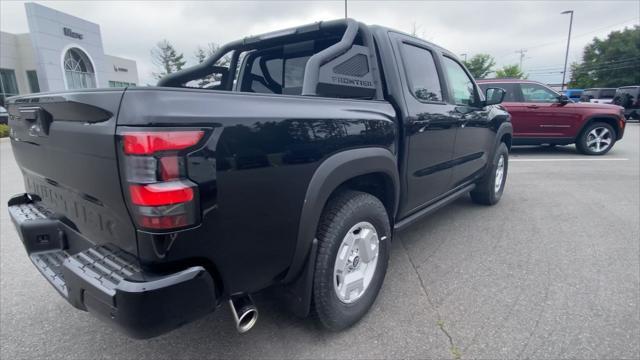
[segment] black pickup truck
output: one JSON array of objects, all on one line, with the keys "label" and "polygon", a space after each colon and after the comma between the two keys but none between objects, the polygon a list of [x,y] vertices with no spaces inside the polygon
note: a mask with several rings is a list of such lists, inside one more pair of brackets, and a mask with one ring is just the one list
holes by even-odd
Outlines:
[{"label": "black pickup truck", "polygon": [[[306,316],[313,308],[323,326],[336,331],[356,323],[370,308],[383,284],[393,234],[434,210],[469,192],[476,203],[491,205],[499,201],[505,185],[512,134],[509,115],[500,104],[505,91],[490,87],[483,95],[469,73],[450,51],[398,31],[345,19],[318,23],[238,40],[224,46],[203,64],[164,77],[156,87],[76,90],[20,96],[8,99],[10,134],[14,156],[23,174],[26,192],[12,197],[7,208],[30,258],[39,271],[73,307],[91,312],[137,339],[160,335],[229,304],[239,332],[253,327],[258,313],[250,295],[269,287],[295,315]],[[207,88],[191,88],[204,77],[217,81]],[[218,61],[224,56],[230,60],[225,68]]]}]

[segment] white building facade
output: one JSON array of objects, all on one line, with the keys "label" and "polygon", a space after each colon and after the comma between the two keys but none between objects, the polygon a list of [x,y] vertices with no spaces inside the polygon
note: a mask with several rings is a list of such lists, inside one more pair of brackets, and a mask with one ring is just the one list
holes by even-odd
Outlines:
[{"label": "white building facade", "polygon": [[99,25],[35,3],[25,3],[29,33],[23,34],[0,33],[0,105],[3,105],[6,97],[37,92],[66,90],[103,87],[115,87],[134,86],[139,82],[136,62],[129,59],[108,55],[104,53]]}]

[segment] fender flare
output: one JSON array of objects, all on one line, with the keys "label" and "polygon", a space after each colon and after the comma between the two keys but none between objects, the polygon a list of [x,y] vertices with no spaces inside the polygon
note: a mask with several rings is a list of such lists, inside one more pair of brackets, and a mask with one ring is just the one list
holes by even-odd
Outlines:
[{"label": "fender flare", "polygon": [[506,122],[501,123],[496,132],[496,148],[498,144],[499,145],[501,139],[505,134],[509,134],[513,139],[513,126],[511,122],[504,121]]},{"label": "fender flare", "polygon": [[283,281],[285,283],[293,280],[300,274],[301,270],[307,259],[323,209],[333,191],[346,181],[358,176],[374,173],[382,173],[389,177],[393,185],[394,195],[393,213],[388,215],[394,218],[398,207],[399,197],[399,176],[395,154],[385,148],[358,148],[344,151],[334,154],[322,162],[313,175],[307,188],[299,222],[297,241],[289,270]]},{"label": "fender flare", "polygon": [[[513,126],[511,122],[509,121],[504,121],[499,125],[497,130],[496,131],[496,136],[494,145],[489,155],[490,155],[488,159],[493,159],[495,152],[500,144],[502,137],[506,134],[512,135],[511,136],[513,142]],[[492,160],[487,160],[490,161]]]}]

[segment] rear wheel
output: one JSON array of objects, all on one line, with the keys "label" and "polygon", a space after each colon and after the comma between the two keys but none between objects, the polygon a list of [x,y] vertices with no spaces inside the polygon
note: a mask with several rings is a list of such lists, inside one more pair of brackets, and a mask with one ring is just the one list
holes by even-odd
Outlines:
[{"label": "rear wheel", "polygon": [[597,122],[587,126],[576,141],[576,148],[582,153],[588,155],[604,155],[612,148],[615,142],[615,132],[611,126],[606,123]]},{"label": "rear wheel", "polygon": [[471,193],[471,197],[474,202],[485,205],[494,205],[500,200],[504,190],[507,176],[509,155],[507,146],[501,142],[495,152],[494,157],[487,172],[483,178],[476,184],[476,188]]},{"label": "rear wheel", "polygon": [[382,285],[387,268],[390,236],[390,224],[384,205],[375,197],[366,193],[354,191],[345,191],[332,198],[323,214],[317,233],[319,244],[314,278],[313,297],[315,311],[321,323],[327,328],[333,330],[342,330],[356,323],[365,315],[375,300]]}]

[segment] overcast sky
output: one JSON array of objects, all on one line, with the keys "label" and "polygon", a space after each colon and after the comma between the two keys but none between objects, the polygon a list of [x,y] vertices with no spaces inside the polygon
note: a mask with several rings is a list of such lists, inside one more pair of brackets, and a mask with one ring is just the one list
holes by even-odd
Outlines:
[{"label": "overcast sky", "polygon": [[[565,10],[575,10],[569,62],[579,61],[584,46],[595,37],[603,37],[613,30],[620,30],[640,23],[640,1],[414,1],[348,1],[348,16],[366,23],[383,25],[411,33],[415,23],[418,35],[458,54],[489,53],[496,58],[498,65],[518,63],[520,55],[515,50],[527,49],[523,68],[530,74],[529,78],[549,83],[560,83],[570,16],[559,14]],[[334,1],[211,1],[181,2],[51,1],[37,1],[44,5],[99,24],[101,28],[104,48],[107,54],[130,58],[137,61],[141,84],[155,83],[150,73],[155,70],[150,57],[150,50],[159,40],[168,39],[193,64],[193,53],[197,45],[205,45],[209,42],[222,43],[247,36],[317,21],[344,17],[344,1]],[[12,33],[28,32],[24,2],[2,0],[0,4],[0,29]]]}]

